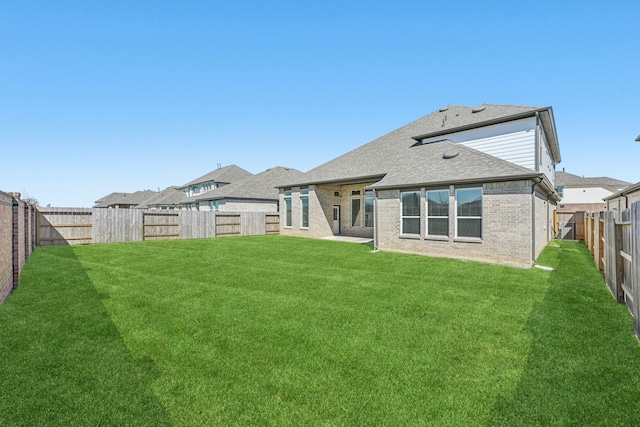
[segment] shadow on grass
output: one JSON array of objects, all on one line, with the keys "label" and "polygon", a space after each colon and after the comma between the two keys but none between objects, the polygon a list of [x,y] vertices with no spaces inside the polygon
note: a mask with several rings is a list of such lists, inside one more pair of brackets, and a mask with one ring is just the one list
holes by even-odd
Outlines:
[{"label": "shadow on grass", "polygon": [[540,263],[553,266],[558,269],[550,274],[549,287],[544,299],[534,307],[524,329],[532,336],[531,350],[517,388],[513,396],[500,398],[494,407],[488,425],[637,425],[640,420],[640,406],[636,404],[640,392],[640,347],[634,335],[630,316],[625,306],[617,304],[612,298],[588,251],[581,242],[559,242],[545,249]]},{"label": "shadow on grass", "polygon": [[131,355],[85,271],[69,245],[35,250],[23,271],[18,288],[0,308],[0,425],[25,426],[48,425],[144,425],[155,426],[170,425],[168,416],[150,386],[161,374],[151,359],[136,359]]}]

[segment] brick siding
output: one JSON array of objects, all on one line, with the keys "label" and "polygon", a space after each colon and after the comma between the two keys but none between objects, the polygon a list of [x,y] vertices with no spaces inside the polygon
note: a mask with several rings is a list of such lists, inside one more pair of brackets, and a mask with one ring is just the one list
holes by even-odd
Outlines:
[{"label": "brick siding", "polygon": [[0,303],[2,303],[18,285],[19,276],[27,259],[35,247],[35,232],[36,210],[32,204],[19,200],[20,193],[6,193],[0,192]]}]

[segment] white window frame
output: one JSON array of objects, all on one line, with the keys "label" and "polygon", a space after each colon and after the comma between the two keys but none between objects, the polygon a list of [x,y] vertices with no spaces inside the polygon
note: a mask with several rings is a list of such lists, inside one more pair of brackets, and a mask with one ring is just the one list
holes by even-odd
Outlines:
[{"label": "white window frame", "polygon": [[[484,203],[484,196],[483,187],[461,187],[455,189],[455,201],[456,205],[455,210],[456,238],[463,239],[481,240],[483,237],[483,233],[484,229],[483,225]],[[459,191],[465,191],[468,190],[479,190],[481,195],[480,206],[480,216],[467,216],[459,215],[458,209],[459,205]],[[480,236],[460,236],[460,231],[459,220],[462,219],[472,219],[480,221]]]},{"label": "white window frame", "polygon": [[[426,190],[425,194],[426,208],[425,215],[426,219],[425,230],[425,235],[431,237],[449,237],[450,227],[451,229],[449,207],[450,209],[450,192],[449,188],[443,188],[439,189],[432,189]],[[434,193],[437,192],[441,192],[446,193],[447,201],[447,215],[443,216],[429,215],[429,193]],[[442,219],[447,218],[447,230],[446,234],[429,234],[429,223],[430,219]]]},{"label": "white window frame", "polygon": [[[420,213],[421,209],[420,207],[421,201],[421,190],[407,190],[400,192],[400,234],[408,236],[420,236],[421,228],[421,217]],[[403,199],[405,194],[417,194],[418,198],[418,215],[404,215],[404,201]],[[413,233],[405,232],[404,227],[404,219],[418,219],[418,233]]]}]

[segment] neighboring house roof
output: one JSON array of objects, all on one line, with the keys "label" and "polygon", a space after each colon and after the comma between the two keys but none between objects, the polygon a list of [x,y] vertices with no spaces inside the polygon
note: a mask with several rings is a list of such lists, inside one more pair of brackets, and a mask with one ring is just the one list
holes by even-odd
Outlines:
[{"label": "neighboring house roof", "polygon": [[[302,180],[289,182],[286,186],[304,185],[308,184],[362,182],[377,180],[411,160],[417,151],[412,149],[423,139],[465,130],[538,115],[542,120],[555,164],[560,161],[560,156],[551,107],[531,107],[484,104],[479,107],[451,106],[441,109],[372,141],[311,170],[304,175]],[[529,173],[540,175],[529,169]]]},{"label": "neighboring house roof", "polygon": [[181,190],[176,186],[171,186],[161,191],[154,196],[143,204],[136,206],[138,208],[146,208],[154,206],[165,206],[178,205],[187,198],[185,192]]},{"label": "neighboring house roof", "polygon": [[227,183],[232,183],[252,175],[251,173],[235,165],[230,165],[214,170],[178,188],[183,188],[202,183],[214,181],[214,182]]},{"label": "neighboring house roof", "polygon": [[426,184],[432,185],[495,181],[509,179],[528,179],[540,176],[540,173],[498,158],[468,147],[445,140],[439,142],[414,146],[404,151],[405,157],[397,164],[379,181],[369,187],[377,189],[414,186]]},{"label": "neighboring house roof", "polygon": [[157,192],[149,190],[145,190],[143,191],[139,191],[132,193],[113,193],[99,201],[94,207],[99,208],[120,205],[125,205],[136,206],[145,203],[152,198],[157,195]]},{"label": "neighboring house roof", "polygon": [[275,167],[244,179],[187,199],[186,202],[226,199],[278,200],[279,194],[277,187],[281,183],[299,179],[303,176],[302,172],[293,168],[279,167]]},{"label": "neighboring house roof", "polygon": [[94,208],[108,207],[111,203],[113,201],[118,200],[125,196],[126,194],[127,193],[119,192],[114,192],[107,195],[105,196],[96,201],[95,202]]},{"label": "neighboring house roof", "polygon": [[603,200],[608,201],[619,197],[624,196],[640,191],[640,182],[631,185],[603,199]]},{"label": "neighboring house roof", "polygon": [[571,187],[601,187],[609,190],[615,192],[631,185],[631,183],[607,177],[582,177],[562,171],[556,171],[556,186]]}]

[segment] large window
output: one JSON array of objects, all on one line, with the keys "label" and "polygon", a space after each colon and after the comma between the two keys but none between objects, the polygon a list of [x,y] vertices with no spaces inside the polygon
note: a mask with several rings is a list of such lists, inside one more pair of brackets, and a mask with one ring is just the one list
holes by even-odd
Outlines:
[{"label": "large window", "polygon": [[[292,202],[291,197],[285,197],[285,227],[291,227],[292,225]],[[285,194],[286,196],[287,192],[285,189]],[[289,190],[289,194],[291,194],[290,192]]]},{"label": "large window", "polygon": [[401,192],[401,234],[411,234],[420,235],[420,192],[418,191]]},{"label": "large window", "polygon": [[353,227],[357,226],[362,223],[361,222],[360,214],[361,212],[361,199],[359,198],[352,198],[351,201],[351,226]]},{"label": "large window", "polygon": [[364,197],[364,227],[369,228],[374,228],[374,197]]},{"label": "large window", "polygon": [[309,198],[306,196],[302,197],[301,198],[301,227],[304,228],[308,228],[309,226]]},{"label": "large window", "polygon": [[462,188],[456,190],[457,216],[457,237],[482,238],[482,199],[483,197],[482,188]]},{"label": "large window", "polygon": [[435,191],[427,191],[426,195],[427,205],[427,235],[434,236],[449,236],[449,190],[437,190]]}]

